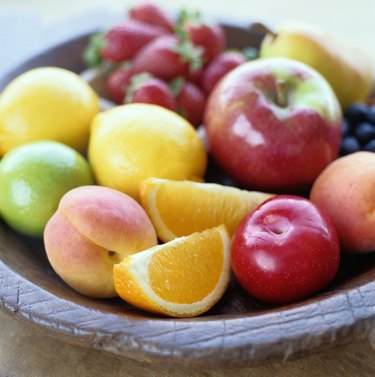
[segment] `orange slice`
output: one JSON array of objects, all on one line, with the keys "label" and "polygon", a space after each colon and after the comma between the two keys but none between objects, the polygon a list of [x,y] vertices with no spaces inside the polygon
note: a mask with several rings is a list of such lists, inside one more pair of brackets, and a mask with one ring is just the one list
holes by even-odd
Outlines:
[{"label": "orange slice", "polygon": [[179,238],[165,244],[156,246],[127,257],[120,263],[114,266],[114,278],[115,288],[120,297],[135,306],[148,311],[176,317],[194,317],[207,311],[222,297],[229,283],[230,277],[230,240],[225,226],[221,226],[188,236]]},{"label": "orange slice", "polygon": [[254,191],[247,191],[236,188],[210,183],[204,183],[189,181],[177,181],[155,178],[149,178],[141,183],[140,192],[141,202],[156,229],[159,239],[166,242],[178,237],[184,236],[223,224],[225,225],[230,235],[232,235],[242,219],[264,201],[273,195]]}]

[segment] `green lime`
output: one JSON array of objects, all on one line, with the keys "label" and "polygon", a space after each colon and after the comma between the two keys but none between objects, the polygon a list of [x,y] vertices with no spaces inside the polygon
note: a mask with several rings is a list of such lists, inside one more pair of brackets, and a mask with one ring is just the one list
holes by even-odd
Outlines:
[{"label": "green lime", "polygon": [[41,237],[46,224],[57,208],[61,197],[69,190],[79,186],[93,184],[93,179],[89,164],[84,157],[70,147],[55,141],[37,141],[20,146],[7,153],[0,162],[0,212],[3,219],[9,226],[22,233],[32,236]]}]

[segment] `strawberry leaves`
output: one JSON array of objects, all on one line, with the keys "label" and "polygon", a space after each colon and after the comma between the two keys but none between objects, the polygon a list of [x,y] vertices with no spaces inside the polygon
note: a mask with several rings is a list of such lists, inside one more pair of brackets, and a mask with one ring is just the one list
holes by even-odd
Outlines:
[{"label": "strawberry leaves", "polygon": [[185,82],[186,81],[184,77],[180,76],[177,77],[171,81],[169,85],[171,89],[174,96],[175,97],[177,97],[181,91],[182,88]]},{"label": "strawberry leaves", "polygon": [[180,40],[180,42],[174,46],[173,50],[178,53],[182,61],[189,63],[189,68],[191,72],[198,71],[203,65],[203,58],[202,60],[203,49],[199,47],[193,45],[190,40]]},{"label": "strawberry leaves", "polygon": [[203,65],[203,48],[199,46],[194,45],[191,40],[184,26],[187,21],[193,18],[196,19],[200,18],[200,13],[198,12],[190,14],[186,10],[182,10],[179,14],[178,21],[175,26],[175,33],[179,39],[179,43],[174,46],[174,51],[178,53],[183,61],[189,63],[189,67],[191,72],[198,71]]},{"label": "strawberry leaves", "polygon": [[97,67],[101,65],[103,61],[103,59],[101,55],[101,50],[104,44],[104,34],[102,33],[96,33],[90,37],[89,43],[85,49],[83,53],[83,59],[86,65],[90,67]]},{"label": "strawberry leaves", "polygon": [[132,103],[134,93],[142,87],[145,81],[152,77],[152,75],[146,72],[144,72],[133,76],[130,80],[130,84],[127,89],[126,94],[124,101],[125,104],[130,103]]}]

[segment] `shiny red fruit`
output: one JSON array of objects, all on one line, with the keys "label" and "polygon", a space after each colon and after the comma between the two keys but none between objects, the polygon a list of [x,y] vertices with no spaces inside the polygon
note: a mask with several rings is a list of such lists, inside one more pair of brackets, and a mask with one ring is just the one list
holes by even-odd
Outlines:
[{"label": "shiny red fruit", "polygon": [[161,106],[170,110],[175,111],[176,109],[176,102],[173,96],[173,93],[167,83],[157,78],[150,77],[143,82],[134,92],[131,99],[128,101],[131,103],[146,103]]},{"label": "shiny red fruit", "polygon": [[111,100],[118,104],[122,104],[124,101],[126,91],[134,72],[127,68],[119,68],[111,73],[108,77],[106,81],[106,90],[108,95]]},{"label": "shiny red fruit", "polygon": [[303,63],[284,58],[266,58],[244,63],[227,73],[215,86],[209,96],[205,110],[204,123],[210,155],[227,174],[244,188],[266,192],[294,194],[306,193],[322,170],[337,157],[342,135],[342,112],[335,94],[326,80],[312,68]]},{"label": "shiny red fruit", "polygon": [[198,86],[193,83],[186,81],[183,85],[176,99],[177,104],[178,112],[189,121],[192,125],[196,127],[202,124],[204,111],[206,103],[206,97],[202,90]]},{"label": "shiny red fruit", "polygon": [[191,22],[187,21],[184,26],[185,29],[190,39],[194,45],[198,46],[203,48],[204,62],[207,63],[211,61],[221,53],[223,52],[226,45],[226,38],[225,33],[223,29],[220,25],[216,24],[212,24]]},{"label": "shiny red fruit", "polygon": [[202,76],[202,86],[207,95],[212,91],[214,87],[220,80],[223,77],[229,72],[238,66],[246,61],[245,56],[241,52],[233,51],[225,51],[214,59],[204,70]]},{"label": "shiny red fruit", "polygon": [[152,2],[148,1],[142,1],[132,6],[129,11],[129,18],[140,21],[150,25],[158,26],[164,29],[170,33],[174,33],[174,21],[170,14],[163,8],[156,4]]},{"label": "shiny red fruit", "polygon": [[167,33],[164,29],[135,20],[127,19],[113,26],[105,35],[104,40],[104,44],[101,50],[101,55],[104,59],[114,63],[120,63],[126,60],[131,59],[146,45],[155,39]]},{"label": "shiny red fruit", "polygon": [[175,36],[171,35],[167,35],[158,38],[148,44],[137,54],[132,62],[132,68],[134,72],[139,73],[146,72],[152,74],[152,75],[164,80],[171,80],[179,76],[185,76],[189,70],[189,63],[183,60],[179,53],[176,51],[176,47],[179,43],[179,39]]},{"label": "shiny red fruit", "polygon": [[234,234],[231,252],[233,271],[240,284],[253,296],[261,300],[272,303],[286,303],[306,297],[324,288],[332,281],[338,270],[340,258],[340,249],[337,233],[329,218],[315,205],[307,199],[298,196],[286,195],[280,195],[269,199],[244,219]]}]

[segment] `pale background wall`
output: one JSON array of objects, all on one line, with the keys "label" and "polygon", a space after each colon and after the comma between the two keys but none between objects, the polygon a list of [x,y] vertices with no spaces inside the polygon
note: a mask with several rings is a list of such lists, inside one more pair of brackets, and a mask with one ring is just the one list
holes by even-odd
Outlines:
[{"label": "pale background wall", "polygon": [[[108,21],[126,14],[126,9],[138,0],[0,0],[0,43],[2,47],[0,53],[0,72],[9,69],[20,60],[24,59],[47,46],[61,41],[76,34],[80,31],[92,30],[91,25],[99,25],[101,20],[105,26],[111,23]],[[157,0],[158,3],[175,10],[186,8],[192,10],[200,10],[206,15],[211,15],[215,18],[244,22],[261,21],[271,26],[281,22],[293,21],[297,20],[315,23],[331,33],[359,46],[369,54],[372,59],[375,72],[375,0],[223,0]],[[28,30],[26,35],[24,29]]]},{"label": "pale background wall", "polygon": [[[293,20],[303,20],[317,23],[326,29],[351,39],[370,51],[375,60],[375,0],[369,0],[238,0],[159,0],[158,3],[175,8],[187,7],[191,9],[200,9],[205,12],[212,13],[245,20],[258,20],[275,22]],[[123,0],[5,0],[0,0],[0,10],[15,9],[26,9],[40,14],[43,22],[49,23],[76,15],[91,9],[100,7],[119,13],[124,13],[126,8],[135,1]]]}]

